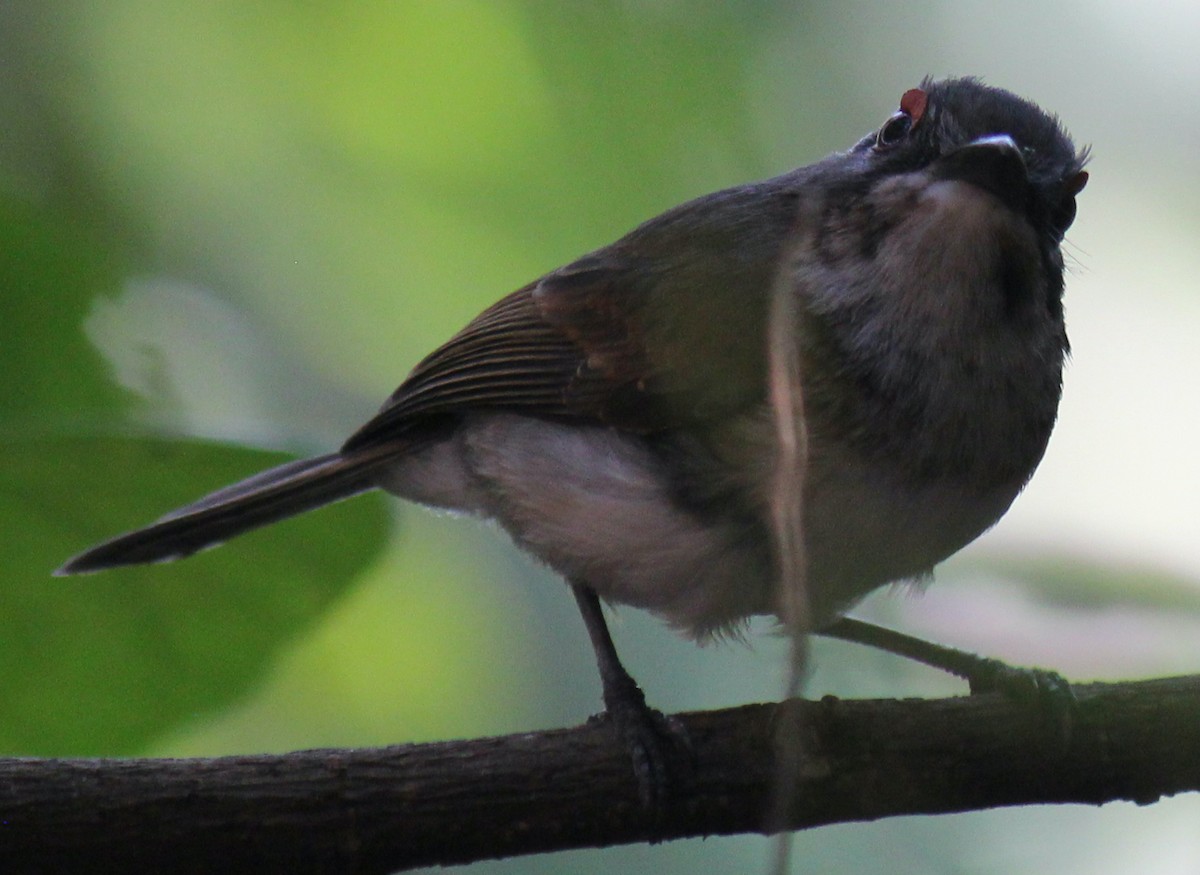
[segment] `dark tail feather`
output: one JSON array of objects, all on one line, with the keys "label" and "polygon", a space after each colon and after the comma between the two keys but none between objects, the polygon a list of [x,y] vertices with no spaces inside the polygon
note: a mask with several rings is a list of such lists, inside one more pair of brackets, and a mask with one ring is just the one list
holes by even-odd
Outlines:
[{"label": "dark tail feather", "polygon": [[120,566],[173,560],[220,543],[252,529],[358,494],[375,486],[375,470],[396,456],[396,447],[377,447],[369,451],[346,455],[334,454],[284,464],[212,493],[194,503],[173,511],[147,527],[130,532],[98,545],[71,559],[55,572],[56,576],[92,572]]}]

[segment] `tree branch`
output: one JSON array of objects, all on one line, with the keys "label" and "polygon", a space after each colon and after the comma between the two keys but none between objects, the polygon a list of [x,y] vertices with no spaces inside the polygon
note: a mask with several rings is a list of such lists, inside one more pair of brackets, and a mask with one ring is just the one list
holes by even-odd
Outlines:
[{"label": "tree branch", "polygon": [[777,776],[777,729],[785,724],[801,734],[802,757],[786,822],[793,829],[906,814],[953,812],[1032,803],[1100,803],[1120,799],[1146,804],[1168,795],[1200,789],[1200,676],[1077,687],[1080,705],[1068,740],[1029,708],[992,695],[936,700],[795,701],[679,716],[694,745],[695,763],[675,807],[657,824],[640,807],[629,761],[601,725],[458,742],[206,759],[0,759],[0,858],[5,872],[220,871],[225,873],[382,872],[547,851],[709,835],[763,831]]}]

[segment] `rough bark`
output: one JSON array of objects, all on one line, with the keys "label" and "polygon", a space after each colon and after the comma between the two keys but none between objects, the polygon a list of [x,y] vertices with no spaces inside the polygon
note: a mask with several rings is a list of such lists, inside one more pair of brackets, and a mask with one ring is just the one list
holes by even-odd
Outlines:
[{"label": "rough bark", "polygon": [[186,759],[0,759],[0,868],[5,872],[219,871],[223,873],[390,872],[408,868],[557,850],[764,830],[778,776],[779,731],[799,732],[803,755],[786,824],[793,829],[906,814],[932,814],[1036,803],[1100,803],[1121,799],[1147,804],[1165,796],[1200,788],[1200,676],[1139,682],[1082,686],[1068,736],[1033,708],[992,695],[936,700],[835,700],[757,705],[677,716],[690,738],[694,760],[676,794],[677,802],[657,821],[642,810],[627,754],[618,749],[603,724],[494,738],[370,749],[306,751],[282,755]]}]

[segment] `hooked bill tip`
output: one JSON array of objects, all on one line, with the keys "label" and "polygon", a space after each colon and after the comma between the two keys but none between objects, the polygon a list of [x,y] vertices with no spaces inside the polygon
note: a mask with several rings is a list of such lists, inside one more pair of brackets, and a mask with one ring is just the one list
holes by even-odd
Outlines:
[{"label": "hooked bill tip", "polygon": [[933,168],[935,178],[965,182],[992,193],[1015,210],[1022,211],[1027,203],[1029,188],[1028,168],[1021,152],[1013,138],[1007,134],[997,133],[983,136],[961,146],[938,159]]}]

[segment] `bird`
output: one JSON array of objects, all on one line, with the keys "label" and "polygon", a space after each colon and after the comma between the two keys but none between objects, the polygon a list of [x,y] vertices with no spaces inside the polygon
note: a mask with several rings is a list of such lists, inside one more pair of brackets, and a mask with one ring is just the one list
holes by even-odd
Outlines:
[{"label": "bird", "polygon": [[847,150],[771,178],[729,188],[681,204],[500,299],[417,364],[378,412],[333,452],[271,468],[81,553],[55,573],[66,575],[185,557],[251,530],[375,488],[422,505],[489,519],[569,583],[599,665],[606,712],[630,747],[638,774],[662,772],[656,739],[671,734],[617,657],[601,602],[646,609],[698,641],[733,633],[754,615],[784,616],[792,593],[773,544],[769,507],[779,451],[769,385],[769,334],[773,295],[785,295],[801,405],[794,415],[806,441],[799,495],[809,629],[846,631],[846,612],[878,586],[919,578],[995,524],[1022,490],[1043,457],[1057,416],[1065,355],[1063,237],[1074,220],[1088,160],[1056,117],[1011,92],[966,77],[924,81],[905,92],[886,121]]}]

